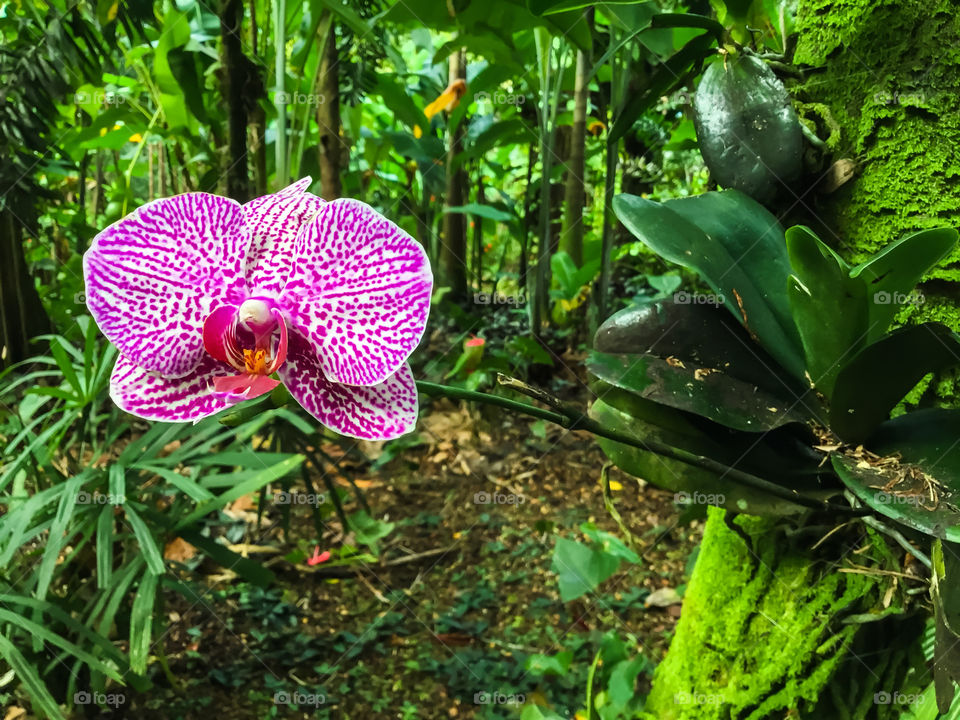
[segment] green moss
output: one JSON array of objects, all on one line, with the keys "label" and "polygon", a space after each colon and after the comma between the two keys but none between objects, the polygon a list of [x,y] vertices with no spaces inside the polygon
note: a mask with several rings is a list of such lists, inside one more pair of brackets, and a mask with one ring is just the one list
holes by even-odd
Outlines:
[{"label": "green moss", "polygon": [[[960,19],[951,0],[800,0],[797,21],[799,39],[794,62],[818,68],[803,83],[791,89],[799,102],[825,104],[843,134],[834,157],[854,158],[860,163],[857,177],[832,194],[819,198],[814,212],[839,250],[856,263],[907,233],[931,227],[960,225],[960,98]],[[929,276],[946,282],[924,292],[929,301],[913,312],[912,322],[938,319],[960,330],[956,301],[960,279],[960,250],[956,250]],[[954,383],[936,382],[941,399],[952,398]]]},{"label": "green moss", "polygon": [[754,540],[755,548],[748,548],[742,538],[725,524],[723,511],[711,507],[700,553],[684,600],[683,613],[669,653],[657,670],[646,710],[660,720],[739,718],[743,720],[783,716],[785,711],[811,709],[834,672],[856,630],[856,625],[841,626],[834,621],[839,612],[863,612],[876,600],[877,579],[869,576],[841,573],[829,566],[817,565],[806,554],[784,551],[785,539],[775,534],[772,521],[740,516],[736,521]]}]

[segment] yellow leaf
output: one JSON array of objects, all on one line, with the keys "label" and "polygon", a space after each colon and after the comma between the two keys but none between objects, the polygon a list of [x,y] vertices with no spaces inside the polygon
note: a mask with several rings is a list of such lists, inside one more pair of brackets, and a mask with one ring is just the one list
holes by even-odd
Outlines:
[{"label": "yellow leaf", "polygon": [[107,13],[107,21],[114,21],[118,13],[119,0],[118,0],[112,4]]}]

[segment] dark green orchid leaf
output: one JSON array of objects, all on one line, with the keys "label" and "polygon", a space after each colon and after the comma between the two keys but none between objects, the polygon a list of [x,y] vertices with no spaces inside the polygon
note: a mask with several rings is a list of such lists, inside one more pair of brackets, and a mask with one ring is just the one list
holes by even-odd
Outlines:
[{"label": "dark green orchid leaf", "polygon": [[955,683],[960,682],[960,545],[936,539],[931,557],[933,568],[931,583],[931,593],[934,604],[935,637],[933,665],[935,694],[939,712],[945,715],[949,712],[956,692]]},{"label": "dark green orchid leaf", "polygon": [[[606,353],[646,354],[662,358],[675,358],[685,363],[691,362],[701,367],[715,369],[740,380],[753,384],[769,393],[796,401],[807,392],[806,384],[786,374],[773,358],[752,339],[740,323],[725,309],[712,305],[690,304],[681,301],[691,299],[689,293],[675,293],[672,298],[630,307],[612,315],[598,329],[594,337],[594,349]],[[819,407],[815,404],[814,414],[819,414]]]},{"label": "dark green orchid leaf", "polygon": [[958,233],[954,228],[935,228],[921,231],[907,236],[876,254],[869,260],[855,267],[850,273],[851,277],[860,277],[867,285],[869,330],[867,341],[872,342],[883,335],[904,303],[911,302],[915,288],[925,274],[949,253],[957,243]]},{"label": "dark green orchid leaf", "polygon": [[956,475],[948,476],[936,468],[932,473],[918,465],[894,463],[889,465],[872,463],[865,459],[856,459],[836,453],[832,457],[832,465],[846,487],[867,506],[887,517],[922,533],[956,542],[960,541],[960,498],[955,490],[959,485]]},{"label": "dark green orchid leaf", "polygon": [[[843,487],[818,473],[821,455],[810,450],[810,438],[799,438],[792,429],[802,426],[790,425],[760,435],[732,430],[699,416],[656,403],[598,380],[590,384],[598,396],[590,415],[609,427],[643,440],[654,440],[740,469],[811,497],[826,499]],[[793,509],[793,505],[767,493],[738,485],[707,470],[620,443],[599,439],[602,447],[611,459],[624,470],[662,488],[679,492],[715,495],[726,492],[723,505],[740,512],[762,512],[766,514],[781,514],[784,506]],[[764,503],[757,505],[761,495]]]},{"label": "dark green orchid leaf", "polygon": [[809,379],[815,387],[829,397],[832,393],[836,377],[843,363],[854,356],[866,342],[868,318],[866,288],[861,280],[850,277],[848,264],[806,227],[796,226],[786,230],[786,244],[793,272],[788,283],[788,294],[794,320],[801,336]]},{"label": "dark green orchid leaf", "polygon": [[950,487],[960,489],[960,410],[936,408],[914,411],[885,422],[870,439],[869,449],[881,455],[899,454],[905,462],[918,465]]},{"label": "dark green orchid leaf", "polygon": [[[746,327],[752,336],[793,376],[802,379],[804,371],[802,348],[784,298],[788,269],[784,261],[785,251],[779,233],[770,230],[777,227],[776,219],[757,203],[740,193],[706,193],[714,197],[673,202],[670,206],[631,195],[619,195],[614,200],[614,208],[618,217],[633,234],[652,250],[665,259],[696,271],[717,295],[716,302],[722,302]],[[704,223],[702,228],[692,220]]]},{"label": "dark green orchid leaf", "polygon": [[837,376],[831,400],[830,427],[844,440],[851,443],[862,442],[888,418],[892,409],[926,374],[960,364],[960,338],[947,327],[938,323],[926,323],[900,329],[866,347],[844,366]]},{"label": "dark green orchid leaf", "polygon": [[[785,289],[785,282],[791,273],[791,267],[787,251],[784,231],[777,218],[749,196],[737,190],[727,190],[665,201],[664,205],[696,225],[710,237],[725,243],[746,274],[757,279],[758,289],[765,303],[769,306],[799,355],[800,349],[800,338],[792,319],[790,304]],[[749,319],[750,308],[744,300],[744,307]],[[754,331],[759,335],[760,328],[754,327]],[[736,312],[737,318],[742,318],[742,313]]]},{"label": "dark green orchid leaf", "polygon": [[593,351],[587,361],[587,368],[591,373],[613,386],[668,406],[695,413],[727,427],[746,432],[763,432],[790,423],[801,423],[808,419],[796,401],[766,392],[754,385],[730,376],[719,370],[673,359],[667,360],[649,355],[635,354],[610,354]]}]

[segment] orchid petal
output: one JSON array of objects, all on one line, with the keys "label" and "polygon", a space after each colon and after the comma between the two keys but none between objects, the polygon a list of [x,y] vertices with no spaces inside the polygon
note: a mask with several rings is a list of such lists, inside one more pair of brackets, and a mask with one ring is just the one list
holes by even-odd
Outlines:
[{"label": "orchid petal", "polygon": [[230,367],[209,356],[204,356],[193,372],[178,378],[166,378],[154,372],[148,371],[121,355],[118,359],[111,376],[110,387],[110,396],[119,407],[129,413],[150,420],[169,422],[197,421],[231,406],[244,397],[215,394],[212,387],[217,380],[234,372]]},{"label": "orchid petal", "polygon": [[343,435],[368,440],[386,440],[395,438],[414,430],[418,412],[418,395],[410,367],[405,363],[383,383],[371,386],[350,386],[331,382],[325,376],[318,359],[309,344],[295,332],[290,332],[286,363],[277,372],[293,397],[312,415],[324,425]]},{"label": "orchid petal", "polygon": [[322,199],[305,191],[312,181],[309,177],[300,180],[277,193],[257,198],[243,205],[243,212],[246,225],[251,236],[251,242],[248,250],[245,273],[249,287],[257,294],[277,295],[287,280],[294,256],[295,239],[300,228],[313,217],[324,203]]},{"label": "orchid petal", "polygon": [[425,250],[413,238],[366,204],[352,199],[339,199],[324,204],[313,219],[301,230],[296,242],[296,260],[282,298],[293,327],[309,340],[318,356],[324,373],[331,381],[353,385],[374,385],[384,382],[400,369],[421,338],[426,325],[432,288],[432,276]]},{"label": "orchid petal", "polygon": [[104,335],[133,363],[166,376],[183,376],[194,369],[204,355],[202,327],[213,307],[241,298],[244,286],[243,265],[247,242],[240,205],[233,200],[203,193],[191,193],[150,202],[98,234],[83,260],[88,308]]}]

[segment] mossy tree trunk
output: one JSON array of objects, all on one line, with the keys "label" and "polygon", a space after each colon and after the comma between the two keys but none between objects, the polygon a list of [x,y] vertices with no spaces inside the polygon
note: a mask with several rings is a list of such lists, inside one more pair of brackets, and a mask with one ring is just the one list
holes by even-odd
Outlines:
[{"label": "mossy tree trunk", "polygon": [[[840,573],[844,548],[833,546],[834,561],[814,557],[811,548],[816,538],[784,544],[784,536],[772,521],[738,518],[736,533],[718,510],[710,514],[677,629],[666,659],[658,666],[647,708],[651,718],[676,718],[857,717],[886,717],[898,708],[873,703],[873,693],[899,690],[916,658],[903,642],[920,633],[915,621],[896,617],[894,629],[842,623],[842,616],[876,607],[882,589],[871,576]],[[792,90],[802,118],[827,140],[833,159],[856,160],[857,173],[832,193],[798,191],[799,199],[786,222],[806,222],[850,261],[857,262],[909,232],[931,227],[960,225],[960,51],[960,19],[951,0],[911,0],[904,2],[868,0],[800,0],[795,63],[818,68]],[[921,288],[925,302],[903,308],[900,322],[938,321],[959,328],[960,253],[954,252]],[[913,400],[955,404],[955,374],[929,380],[912,395]],[[877,651],[867,657],[859,649],[873,643]],[[860,679],[848,687],[852,674]]]}]

